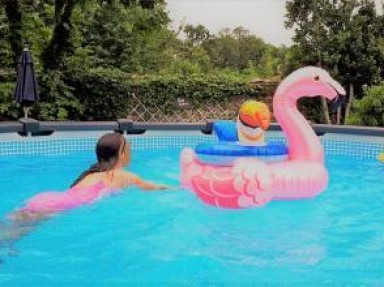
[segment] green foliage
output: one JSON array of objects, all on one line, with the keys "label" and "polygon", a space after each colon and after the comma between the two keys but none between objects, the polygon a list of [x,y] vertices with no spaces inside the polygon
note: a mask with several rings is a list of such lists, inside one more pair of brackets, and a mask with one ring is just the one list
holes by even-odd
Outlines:
[{"label": "green foliage", "polygon": [[194,45],[202,44],[203,43],[211,38],[211,36],[209,30],[202,25],[201,24],[196,26],[190,25],[186,25],[183,30],[187,37],[190,42]]},{"label": "green foliage", "polygon": [[15,82],[14,74],[8,72],[15,70],[15,60],[19,57],[23,45],[28,45],[33,54],[39,85],[40,101],[33,106],[32,116],[41,120],[105,120],[128,116],[133,93],[149,106],[161,105],[166,112],[171,112],[177,97],[189,98],[195,108],[209,101],[219,101],[238,95],[259,96],[259,90],[248,86],[247,82],[256,77],[266,77],[278,75],[285,60],[286,51],[268,44],[241,27],[225,31],[218,35],[212,35],[203,25],[197,26],[187,25],[183,31],[189,36],[184,40],[177,37],[179,33],[169,29],[168,25],[170,20],[163,0],[94,0],[90,1],[80,0],[36,1],[7,0],[8,12],[0,5],[0,38],[5,40],[0,42],[1,119],[15,119],[20,116],[21,110],[12,100],[10,94]]},{"label": "green foliage", "polygon": [[11,50],[12,62],[15,63],[18,57],[22,50],[22,16],[21,5],[20,1],[16,0],[11,1],[9,0],[2,0],[1,3],[1,11],[4,6],[4,12],[6,16],[6,21],[8,26],[6,38]]},{"label": "green foliage", "polygon": [[39,78],[39,86],[40,100],[36,107],[35,118],[42,120],[65,120],[69,119],[76,120],[80,119],[81,115],[83,114],[84,108],[73,94],[73,88],[66,84],[63,79],[63,75],[58,71],[49,71]]},{"label": "green foliage", "polygon": [[384,62],[384,51],[382,47],[383,32],[381,18],[377,12],[373,1],[347,0],[334,1],[322,0],[311,1],[291,0],[286,3],[287,13],[286,27],[295,29],[294,44],[288,55],[288,63],[285,68],[285,74],[301,66],[318,64],[330,71],[333,76],[346,87],[353,87],[356,94],[348,93],[349,103],[345,110],[345,116],[348,116],[349,108],[354,99],[362,97],[362,86],[377,83],[380,79],[380,68]]},{"label": "green foliage", "polygon": [[374,86],[365,92],[365,96],[361,99],[355,102],[351,115],[345,120],[347,124],[359,125],[378,126],[384,126],[384,81],[380,84],[382,85]]},{"label": "green foliage", "polygon": [[333,73],[346,86],[351,83],[358,89],[364,84],[371,84],[377,81],[379,68],[384,59],[384,55],[380,49],[380,40],[383,36],[380,24],[380,18],[375,9],[375,5],[372,1],[344,0],[334,2],[325,0],[308,1],[296,0],[289,0],[287,4],[287,19],[286,24],[287,28],[295,28],[294,43],[290,55],[291,69],[308,64],[313,65],[319,63]]},{"label": "green foliage", "polygon": [[[166,27],[169,21],[167,14],[162,10],[161,6],[150,9],[144,9],[139,6],[133,6],[129,8],[119,3],[115,3],[110,5],[102,5],[89,7],[84,11],[77,13],[74,22],[78,30],[75,32],[77,49],[74,56],[75,58],[81,60],[85,55],[88,59],[87,65],[92,67],[117,68],[127,72],[139,72],[141,73],[157,71],[163,66],[165,62],[170,60],[166,52],[166,48],[167,44],[174,35]],[[84,13],[90,17],[84,18]]]},{"label": "green foliage", "polygon": [[6,16],[2,5],[0,5],[0,40],[1,38],[0,45],[0,69],[4,67],[8,67],[11,66],[12,62],[12,52],[9,41],[8,42],[7,36],[9,33],[9,26],[7,22]]},{"label": "green foliage", "polygon": [[286,66],[288,57],[288,49],[285,47],[276,47],[271,45],[267,45],[265,52],[262,57],[260,65],[258,66],[258,70],[262,72],[261,76],[265,77],[269,77],[279,75],[281,76],[284,72],[284,67]]},{"label": "green foliage", "polygon": [[[379,68],[382,64],[384,59],[383,55],[380,51],[379,41],[381,34],[378,23],[378,17],[374,5],[371,1],[361,2],[357,2],[355,8],[345,11],[347,9],[338,9],[334,12],[336,19],[342,19],[329,25],[331,28],[331,39],[334,39],[331,51],[329,51],[331,63],[337,66],[337,75],[342,83],[348,84],[351,83],[355,86],[355,89],[360,90],[362,86],[366,84],[370,85],[374,83],[378,83],[379,72]],[[336,23],[341,21],[344,17],[350,20],[343,23]]]},{"label": "green foliage", "polygon": [[228,67],[233,69],[242,70],[247,68],[251,65],[258,65],[265,48],[262,40],[252,35],[249,35],[249,32],[245,30],[240,30],[240,27],[232,31],[227,30],[223,31],[216,37],[210,39],[202,45],[206,49],[216,68],[224,68]]},{"label": "green foliage", "polygon": [[185,45],[179,41],[179,43],[175,42],[176,47],[172,47],[168,52],[170,58],[174,59],[162,68],[161,74],[168,74],[181,75],[183,76],[195,74],[208,73],[212,72],[213,66],[210,58],[206,50],[199,46],[195,47],[189,45]]},{"label": "green foliage", "polygon": [[305,98],[301,99],[298,105],[298,108],[302,114],[303,114],[306,119],[314,123],[323,123],[325,124],[322,114],[320,98],[318,97],[316,98]]},{"label": "green foliage", "polygon": [[129,106],[129,94],[132,92],[129,84],[125,82],[128,75],[118,71],[109,69],[95,69],[85,73],[82,71],[68,74],[66,81],[73,88],[76,99],[82,108],[82,113],[80,114],[78,119],[85,120],[113,120],[125,117]]},{"label": "green foliage", "polygon": [[259,76],[264,77],[268,77],[275,76],[281,73],[283,64],[285,60],[286,49],[282,48],[278,48],[265,43],[262,39],[250,34],[248,30],[242,27],[238,27],[233,30],[227,29],[222,30],[218,35],[211,35],[202,37],[201,45],[206,51],[212,62],[214,68],[219,69],[232,69],[247,74],[253,74],[253,77]]},{"label": "green foliage", "polygon": [[21,116],[20,115],[20,109],[19,109],[17,104],[13,101],[12,96],[13,89],[14,87],[14,83],[10,82],[0,82],[0,120],[12,119],[16,119]]},{"label": "green foliage", "polygon": [[204,106],[209,102],[221,103],[235,96],[242,96],[246,95],[255,98],[259,98],[260,92],[258,89],[250,87],[246,81],[239,80],[236,76],[220,75],[195,75],[183,77],[177,76],[161,76],[145,78],[132,83],[132,90],[139,99],[147,106],[161,106],[164,113],[173,113],[175,108],[175,103],[178,97],[187,99],[191,103],[193,108]]},{"label": "green foliage", "polygon": [[37,71],[40,72],[42,69],[41,59],[41,55],[48,44],[52,35],[52,21],[48,21],[54,17],[54,5],[46,4],[42,6],[30,6],[26,5],[22,6],[23,8],[23,15],[22,19],[23,23],[23,36],[24,42],[30,44],[28,45],[33,54],[34,64]]},{"label": "green foliage", "polygon": [[225,75],[218,75],[204,76],[198,75],[181,77],[172,75],[152,76],[133,78],[124,73],[119,73],[114,70],[102,69],[95,69],[87,73],[73,73],[69,75],[67,82],[74,88],[74,92],[79,102],[84,108],[84,112],[81,119],[94,120],[112,120],[118,118],[126,118],[129,114],[130,107],[137,104],[133,99],[138,99],[147,108],[161,107],[162,112],[172,114],[175,109],[175,105],[177,98],[181,97],[189,100],[194,108],[206,105],[209,102],[221,102],[232,97],[242,95],[247,95],[255,98],[259,97],[259,90],[248,85],[246,81],[240,80],[236,77]]}]

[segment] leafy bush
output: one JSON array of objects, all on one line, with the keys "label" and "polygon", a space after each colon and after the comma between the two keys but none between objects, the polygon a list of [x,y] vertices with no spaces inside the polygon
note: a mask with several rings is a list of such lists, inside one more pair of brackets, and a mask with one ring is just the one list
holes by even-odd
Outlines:
[{"label": "leafy bush", "polygon": [[365,96],[360,100],[355,101],[351,115],[347,118],[346,123],[356,125],[380,126],[384,126],[384,81],[378,86],[373,86],[365,92]]},{"label": "leafy bush", "polygon": [[16,102],[13,100],[12,95],[13,89],[15,84],[11,82],[3,82],[5,83],[0,83],[0,120],[7,120],[16,119],[20,117],[21,115],[21,110]]},{"label": "leafy bush", "polygon": [[74,26],[72,39],[74,43],[75,50],[73,62],[78,61],[94,68],[99,67],[117,69],[127,72],[138,72],[142,73],[158,71],[164,67],[172,59],[171,55],[167,53],[168,47],[175,39],[175,36],[167,27],[169,20],[168,16],[163,6],[157,6],[153,9],[142,9],[140,6],[134,5],[128,7],[118,2],[113,0],[113,4],[107,5],[92,4],[81,10],[76,10],[73,19]]},{"label": "leafy bush", "polygon": [[189,100],[194,107],[198,107],[204,105],[208,102],[223,102],[235,96],[247,95],[251,97],[259,97],[259,89],[250,87],[246,82],[233,77],[222,75],[194,75],[188,77],[162,76],[147,78],[133,84],[133,90],[142,102],[149,106],[161,106],[164,113],[172,113],[174,108],[174,103],[177,98],[181,97]]},{"label": "leafy bush", "polygon": [[[209,104],[225,106],[235,96],[261,97],[262,91],[257,87],[252,87],[247,84],[253,77],[270,76],[278,72],[278,67],[283,61],[284,49],[274,48],[240,27],[226,34],[209,37],[209,32],[202,26],[192,30],[192,34],[197,36],[198,42],[178,37],[180,31],[169,29],[170,20],[164,1],[148,1],[157,4],[148,6],[136,1],[73,1],[73,5],[62,5],[62,1],[19,1],[21,5],[16,5],[13,12],[22,16],[11,23],[5,12],[5,5],[0,5],[0,40],[0,68],[0,111],[2,120],[15,119],[23,115],[21,107],[12,100],[11,94],[16,81],[15,72],[15,61],[24,45],[28,45],[32,53],[39,85],[40,101],[32,106],[31,117],[41,120],[109,120],[129,116],[133,106],[138,106],[137,100],[144,105],[143,109],[157,110],[159,106],[165,114],[174,112],[178,98],[186,99],[195,108],[203,107],[210,109]],[[204,39],[199,36],[199,29],[204,33],[208,33]],[[4,69],[11,70],[12,73],[3,73]]]},{"label": "leafy bush", "polygon": [[137,104],[133,99],[137,99],[147,108],[160,107],[164,114],[170,114],[174,113],[177,98],[183,98],[188,100],[194,108],[207,105],[207,102],[221,102],[232,97],[246,95],[250,97],[258,98],[261,91],[257,88],[249,86],[246,81],[240,80],[238,78],[225,75],[214,75],[206,76],[196,75],[187,77],[183,76],[162,75],[160,76],[148,76],[139,78],[130,76],[127,74],[113,70],[97,69],[87,73],[79,72],[70,74],[67,80],[67,84],[73,87],[73,93],[84,108],[81,119],[96,120],[113,120],[117,118],[124,118],[128,116],[131,108]]},{"label": "leafy bush", "polygon": [[115,70],[99,69],[84,73],[83,71],[79,71],[67,75],[66,83],[73,88],[73,93],[82,108],[82,113],[79,115],[81,120],[113,120],[126,116],[128,109],[128,96],[131,91],[130,85],[125,82],[126,74]]},{"label": "leafy bush", "polygon": [[323,123],[324,119],[322,112],[321,105],[321,101],[319,97],[315,98],[304,98],[299,101],[298,108],[302,114],[303,114],[306,119],[314,123]]},{"label": "leafy bush", "polygon": [[68,120],[66,119],[76,120],[80,119],[84,109],[77,98],[73,94],[73,88],[66,84],[63,79],[63,75],[58,71],[51,71],[44,74],[39,80],[39,87],[40,101],[36,105],[37,112],[35,118],[42,120]]}]

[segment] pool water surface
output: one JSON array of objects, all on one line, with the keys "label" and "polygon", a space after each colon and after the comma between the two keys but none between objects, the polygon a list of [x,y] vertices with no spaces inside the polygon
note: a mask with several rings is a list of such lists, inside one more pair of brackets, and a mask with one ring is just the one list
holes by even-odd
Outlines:
[{"label": "pool water surface", "polygon": [[[293,201],[273,201],[264,208],[232,211],[214,208],[203,204],[193,193],[181,189],[165,192],[142,192],[135,188],[130,188],[115,196],[105,198],[92,205],[82,207],[59,215],[41,224],[32,232],[11,246],[0,247],[0,286],[49,286],[62,284],[68,286],[88,286],[128,284],[143,285],[161,285],[178,284],[188,286],[236,286],[240,284],[307,285],[328,284],[332,285],[351,284],[381,285],[384,280],[384,165],[373,159],[336,155],[328,155],[325,161],[331,175],[329,185],[325,192],[313,199]],[[65,190],[79,174],[95,161],[92,152],[76,153],[63,156],[11,156],[0,158],[0,185],[1,189],[0,214],[1,218],[16,208],[21,207],[24,201],[38,192],[49,190]],[[179,149],[134,151],[132,164],[128,169],[147,179],[175,186],[179,185]]]}]

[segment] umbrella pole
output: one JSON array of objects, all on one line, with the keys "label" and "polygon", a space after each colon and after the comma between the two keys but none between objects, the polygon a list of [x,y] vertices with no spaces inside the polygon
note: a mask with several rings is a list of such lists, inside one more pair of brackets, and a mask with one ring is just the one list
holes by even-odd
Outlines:
[{"label": "umbrella pole", "polygon": [[24,114],[24,118],[27,119],[29,114],[30,108],[31,107],[23,107]]}]

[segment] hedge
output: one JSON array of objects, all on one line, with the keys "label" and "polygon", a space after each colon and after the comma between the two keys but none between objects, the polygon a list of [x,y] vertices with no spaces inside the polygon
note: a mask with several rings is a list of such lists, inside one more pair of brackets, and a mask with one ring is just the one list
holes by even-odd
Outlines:
[{"label": "hedge", "polygon": [[373,86],[366,91],[365,92],[365,96],[361,99],[355,101],[352,111],[350,115],[346,120],[347,124],[357,125],[372,126],[384,126],[384,81],[379,86]]},{"label": "hedge", "polygon": [[[40,96],[40,101],[33,106],[31,117],[41,120],[114,120],[118,118],[125,118],[129,116],[131,107],[137,104],[133,99],[137,99],[147,108],[160,107],[164,114],[170,114],[174,112],[176,103],[178,98],[183,98],[195,108],[206,106],[208,102],[224,103],[236,96],[245,96],[260,100],[262,92],[258,86],[250,85],[244,80],[232,75],[207,75],[177,76],[171,75],[141,76],[130,75],[116,70],[99,69],[88,71],[75,71],[67,72],[53,71],[38,77]],[[8,82],[0,85],[0,101],[1,119],[16,119],[22,115],[21,107],[13,102],[11,94],[14,83]]]},{"label": "hedge", "polygon": [[112,120],[118,118],[124,118],[128,116],[130,107],[135,105],[134,98],[139,99],[142,104],[149,108],[160,107],[164,114],[170,114],[174,112],[175,108],[175,104],[178,98],[184,98],[195,108],[206,105],[207,101],[214,102],[222,102],[236,96],[248,96],[254,98],[260,98],[260,89],[256,87],[252,87],[246,82],[235,77],[218,75],[201,76],[199,75],[188,77],[183,76],[179,77],[163,75],[146,77],[134,77],[122,74],[113,74],[113,71],[100,70],[85,74],[73,74],[66,82],[74,89],[73,93],[80,103],[84,108],[84,112],[81,118],[91,120]]}]

